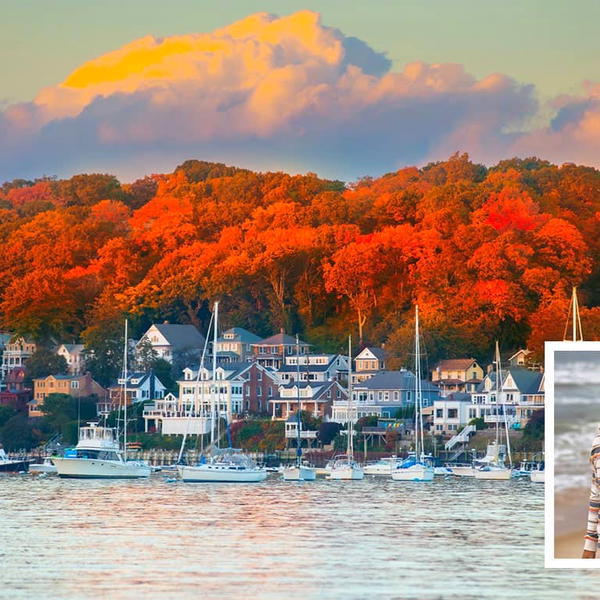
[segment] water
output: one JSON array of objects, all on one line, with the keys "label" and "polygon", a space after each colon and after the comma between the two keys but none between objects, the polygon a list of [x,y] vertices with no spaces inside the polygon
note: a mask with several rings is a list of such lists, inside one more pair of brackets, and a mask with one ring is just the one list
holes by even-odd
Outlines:
[{"label": "water", "polygon": [[430,483],[402,483],[384,479],[344,482],[285,483],[275,476],[258,485],[168,483],[158,473],[145,481],[62,480],[54,477],[0,476],[0,599],[162,599],[166,598],[279,599],[395,598],[405,600],[459,599],[464,600],[514,598],[517,589],[519,598],[584,599],[597,597],[600,574],[543,569],[543,486],[524,481],[501,482],[440,478]]},{"label": "water", "polygon": [[600,351],[573,352],[561,351],[555,353],[554,395],[555,413],[555,485],[558,492],[571,488],[589,487],[591,473],[589,462],[589,454],[593,438],[600,423]]}]

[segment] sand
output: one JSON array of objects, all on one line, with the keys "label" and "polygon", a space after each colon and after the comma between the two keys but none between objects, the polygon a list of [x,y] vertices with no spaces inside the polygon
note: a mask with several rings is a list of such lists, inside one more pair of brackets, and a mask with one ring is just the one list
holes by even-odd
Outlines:
[{"label": "sand", "polygon": [[555,558],[581,558],[584,540],[587,517],[587,504],[589,500],[589,489],[581,488],[555,493],[555,535],[554,554]]}]

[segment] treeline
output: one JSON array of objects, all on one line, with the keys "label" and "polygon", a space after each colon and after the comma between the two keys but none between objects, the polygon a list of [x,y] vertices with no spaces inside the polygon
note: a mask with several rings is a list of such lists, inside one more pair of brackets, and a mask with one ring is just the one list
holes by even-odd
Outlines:
[{"label": "treeline", "polygon": [[540,355],[545,339],[562,339],[571,286],[579,286],[584,331],[588,339],[600,337],[600,171],[568,164],[559,167],[538,159],[511,159],[487,169],[458,154],[446,161],[400,171],[348,185],[309,174],[261,173],[193,160],[183,163],[172,174],[154,175],[126,185],[106,174],[78,175],[68,180],[11,181],[0,187],[0,327],[44,340],[83,341],[93,348],[119,353],[107,340],[118,339],[125,313],[132,319],[134,335],[140,335],[152,321],[192,322],[205,331],[213,299],[221,300],[222,327],[240,325],[265,336],[281,329],[298,333],[322,350],[340,351],[350,331],[359,343],[385,344],[397,364],[410,362],[414,304],[418,301],[429,359],[468,355],[487,361],[497,338],[505,350],[528,346]]}]

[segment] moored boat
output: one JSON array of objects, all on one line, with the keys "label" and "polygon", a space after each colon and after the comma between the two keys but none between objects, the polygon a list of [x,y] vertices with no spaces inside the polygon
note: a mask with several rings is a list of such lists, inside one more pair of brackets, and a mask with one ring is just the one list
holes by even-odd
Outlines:
[{"label": "moored boat", "polygon": [[33,474],[43,474],[41,473],[50,474],[57,474],[57,469],[52,461],[52,457],[48,456],[44,458],[43,463],[33,463],[29,465],[29,472]]},{"label": "moored boat", "polygon": [[541,469],[533,469],[535,470],[531,470],[529,474],[531,482],[538,483],[545,483],[545,470]]},{"label": "moored boat", "polygon": [[0,447],[0,472],[20,472],[27,471],[29,466],[30,461],[26,459],[13,459],[8,457],[5,452],[3,448]]},{"label": "moored boat", "polygon": [[403,460],[395,456],[383,457],[376,461],[368,463],[363,466],[364,473],[367,475],[386,476],[390,476],[394,468],[400,464]]},{"label": "moored boat", "polygon": [[198,483],[207,482],[252,483],[265,481],[267,474],[266,468],[260,467],[248,456],[238,449],[229,448],[225,449],[215,449],[210,457],[205,458],[205,462],[197,465],[179,465],[178,470],[181,480],[185,482],[194,482]]}]

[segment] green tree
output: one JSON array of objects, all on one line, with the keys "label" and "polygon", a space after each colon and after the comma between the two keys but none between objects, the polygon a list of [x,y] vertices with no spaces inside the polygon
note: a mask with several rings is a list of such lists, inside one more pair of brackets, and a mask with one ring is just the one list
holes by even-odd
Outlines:
[{"label": "green tree", "polygon": [[58,355],[46,348],[40,348],[33,353],[26,363],[26,384],[31,385],[33,379],[45,377],[49,375],[59,375],[68,373],[68,365],[66,359],[62,356]]},{"label": "green tree", "polygon": [[35,436],[32,425],[28,421],[27,417],[23,414],[19,413],[9,419],[0,430],[0,441],[6,451],[17,451],[22,449],[29,450],[37,445],[38,441]]},{"label": "green tree", "polygon": [[4,405],[0,405],[0,429],[6,424],[6,422],[16,415],[17,411],[13,408],[9,406]]},{"label": "green tree", "polygon": [[339,433],[342,428],[341,424],[333,422],[322,422],[319,428],[317,435],[317,439],[322,445],[326,445],[330,444]]},{"label": "green tree", "polygon": [[73,443],[77,441],[77,425],[96,418],[96,402],[97,398],[95,396],[75,398],[67,394],[57,394],[49,394],[45,399],[41,409],[43,411],[46,424],[50,427],[52,431],[62,433],[64,440],[68,443]]},{"label": "green tree", "polygon": [[540,440],[544,439],[545,415],[544,409],[540,409],[533,412],[523,431],[523,438],[530,440]]}]

